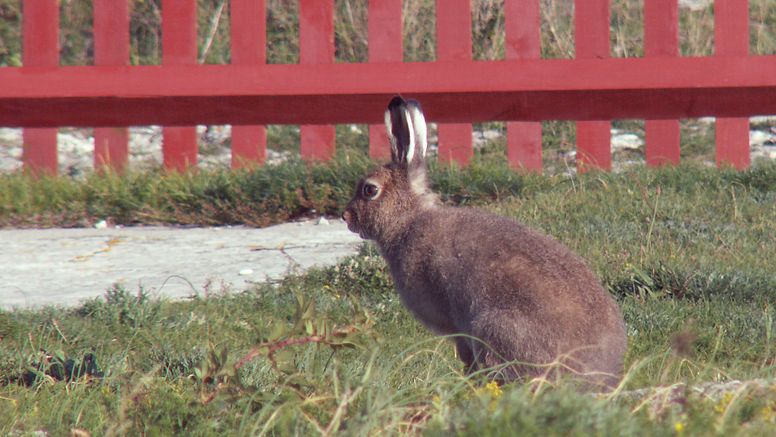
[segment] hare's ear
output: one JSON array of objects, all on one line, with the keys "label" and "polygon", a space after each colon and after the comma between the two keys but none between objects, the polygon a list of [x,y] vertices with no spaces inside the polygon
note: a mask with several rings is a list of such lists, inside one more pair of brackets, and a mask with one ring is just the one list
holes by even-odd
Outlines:
[{"label": "hare's ear", "polygon": [[395,96],[390,102],[385,113],[385,122],[387,133],[391,143],[391,158],[394,163],[403,165],[407,165],[412,161],[415,154],[416,145],[412,118],[407,106],[407,102],[399,96]]},{"label": "hare's ear", "polygon": [[418,163],[422,163],[425,159],[427,147],[427,129],[425,120],[420,103],[415,100],[408,100],[406,103],[406,107],[410,118],[413,132],[415,148],[413,155],[407,159],[409,163],[415,161]]}]

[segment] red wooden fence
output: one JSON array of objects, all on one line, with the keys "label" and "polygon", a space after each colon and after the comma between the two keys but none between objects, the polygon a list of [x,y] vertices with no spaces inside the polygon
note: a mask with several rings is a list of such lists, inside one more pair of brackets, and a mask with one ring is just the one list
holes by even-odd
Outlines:
[{"label": "red wooden fence", "polygon": [[609,0],[578,0],[575,6],[576,60],[540,60],[539,0],[505,0],[506,59],[501,61],[472,61],[471,0],[436,0],[437,61],[403,64],[401,0],[368,0],[369,63],[334,64],[333,0],[299,0],[300,65],[267,65],[265,53],[266,14],[263,0],[230,0],[232,65],[197,65],[196,28],[196,0],[162,0],[163,61],[161,66],[128,66],[129,29],[126,1],[94,1],[95,66],[60,67],[58,63],[58,0],[23,0],[23,68],[0,68],[0,126],[24,126],[24,160],[26,168],[56,171],[56,126],[95,126],[95,166],[109,165],[121,169],[127,162],[127,125],[164,124],[164,166],[181,170],[197,163],[196,124],[233,124],[233,167],[265,160],[266,124],[301,124],[301,156],[312,159],[328,159],[334,151],[334,123],[370,123],[370,154],[384,158],[388,151],[381,124],[384,105],[396,92],[422,100],[429,121],[439,122],[439,157],[465,164],[472,155],[471,122],[507,121],[508,160],[512,166],[541,171],[541,121],[555,119],[577,120],[577,147],[579,168],[611,168],[609,121],[616,118],[646,118],[646,156],[648,165],[676,164],[679,160],[679,117],[717,116],[717,161],[743,168],[749,166],[748,116],[776,114],[776,56],[749,55],[748,0],[715,0],[715,55],[706,57],[679,57],[677,0],[644,1],[645,57],[619,59],[609,58]]}]

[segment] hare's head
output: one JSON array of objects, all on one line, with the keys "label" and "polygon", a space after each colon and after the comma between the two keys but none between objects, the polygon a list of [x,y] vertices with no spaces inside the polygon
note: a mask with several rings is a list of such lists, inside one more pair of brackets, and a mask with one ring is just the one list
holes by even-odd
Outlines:
[{"label": "hare's head", "polygon": [[358,182],[355,194],[343,213],[343,218],[347,223],[349,229],[366,239],[384,240],[397,231],[409,220],[413,217],[416,210],[434,206],[435,198],[427,185],[425,156],[427,143],[425,120],[419,103],[413,100],[407,101],[398,96],[391,100],[385,113],[385,124],[391,144],[391,162],[374,170]]}]

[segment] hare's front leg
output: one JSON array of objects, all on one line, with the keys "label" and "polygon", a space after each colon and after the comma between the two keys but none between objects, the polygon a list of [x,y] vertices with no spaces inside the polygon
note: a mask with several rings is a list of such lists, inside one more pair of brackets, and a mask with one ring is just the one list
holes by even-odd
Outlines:
[{"label": "hare's front leg", "polygon": [[454,337],[458,357],[464,362],[464,371],[466,375],[470,375],[478,370],[478,368],[471,345],[471,342],[469,338],[461,336]]}]

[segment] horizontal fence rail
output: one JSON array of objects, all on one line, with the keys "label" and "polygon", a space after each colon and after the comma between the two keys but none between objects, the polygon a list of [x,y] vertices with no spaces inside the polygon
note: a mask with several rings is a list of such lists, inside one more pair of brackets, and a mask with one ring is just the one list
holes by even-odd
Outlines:
[{"label": "horizontal fence rail", "polygon": [[266,124],[301,124],[301,155],[308,159],[328,159],[334,154],[334,123],[369,123],[370,155],[385,158],[388,148],[381,122],[385,103],[396,93],[421,100],[429,121],[439,123],[439,159],[466,164],[473,154],[471,122],[507,121],[507,158],[513,167],[541,171],[541,120],[577,120],[577,164],[581,170],[611,167],[610,120],[628,118],[645,119],[647,165],[677,164],[679,160],[679,118],[717,116],[716,162],[742,168],[749,166],[748,116],[776,114],[776,56],[750,56],[747,0],[715,0],[715,55],[703,57],[679,57],[677,0],[651,0],[644,2],[644,58],[609,58],[609,0],[580,0],[575,3],[576,59],[540,60],[539,0],[505,0],[505,60],[472,61],[471,6],[468,0],[436,0],[437,54],[435,62],[402,62],[402,33],[401,0],[369,0],[369,62],[353,64],[334,63],[334,0],[299,0],[300,64],[266,64],[266,9],[262,0],[231,0],[231,65],[198,65],[196,57],[196,0],[162,0],[163,57],[161,66],[130,66],[128,5],[121,1],[94,1],[95,66],[58,66],[58,0],[25,0],[23,20],[23,67],[0,68],[0,126],[24,127],[24,163],[27,168],[56,172],[56,126],[95,127],[95,167],[125,168],[127,160],[127,125],[164,124],[163,156],[166,168],[183,170],[197,163],[196,124],[232,124],[232,166],[264,162],[266,151]]}]

